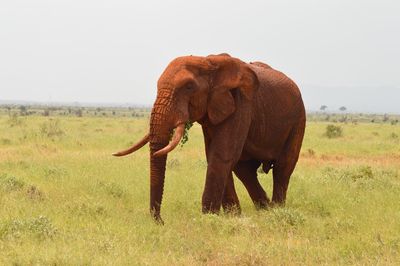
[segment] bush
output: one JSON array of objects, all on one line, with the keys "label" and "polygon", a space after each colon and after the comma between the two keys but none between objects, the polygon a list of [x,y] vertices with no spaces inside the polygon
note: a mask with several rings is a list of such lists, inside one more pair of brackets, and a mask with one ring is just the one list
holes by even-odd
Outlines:
[{"label": "bush", "polygon": [[330,167],[325,168],[324,171],[325,174],[328,179],[335,179],[345,181],[345,182],[350,180],[352,181],[365,180],[369,180],[374,179],[374,173],[371,167],[369,166],[360,166],[355,168],[341,169],[337,169]]},{"label": "bush", "polygon": [[0,143],[4,145],[9,145],[13,142],[11,140],[6,138],[2,138],[1,140],[0,138]]},{"label": "bush", "polygon": [[19,190],[23,188],[25,184],[23,181],[13,176],[9,177],[5,175],[1,175],[0,178],[0,188],[1,186],[4,190],[9,191]]},{"label": "bush", "polygon": [[168,168],[172,168],[179,167],[181,164],[179,160],[175,158],[170,158],[172,159],[167,160],[167,166]]},{"label": "bush", "polygon": [[272,219],[271,222],[273,222],[280,226],[285,225],[291,227],[296,227],[305,223],[305,218],[303,214],[297,210],[295,209],[288,208],[284,208],[280,207],[282,208],[273,208],[270,213],[270,217],[268,218]]},{"label": "bush", "polygon": [[125,196],[126,194],[126,190],[119,185],[115,183],[108,183],[98,182],[98,186],[108,194],[115,198],[121,198]]},{"label": "bush", "polygon": [[48,238],[53,238],[58,230],[55,227],[47,217],[41,215],[35,218],[27,220],[19,219],[15,219],[7,222],[3,222],[0,226],[0,239],[11,238],[18,238],[24,235],[32,235],[36,237],[41,240]]},{"label": "bush", "polygon": [[9,122],[10,127],[19,126],[23,125],[23,121],[19,118],[17,113],[14,113],[9,116],[8,124]]},{"label": "bush", "polygon": [[329,138],[335,138],[342,137],[343,133],[342,128],[339,126],[332,125],[328,125],[326,128],[325,136]]},{"label": "bush", "polygon": [[59,124],[59,120],[50,120],[46,123],[44,123],[40,125],[40,133],[42,136],[49,137],[61,137],[63,134],[64,136],[64,132],[61,128]]},{"label": "bush", "polygon": [[82,117],[82,111],[83,110],[79,109],[75,111],[76,116],[78,117]]},{"label": "bush", "polygon": [[308,156],[313,157],[314,157],[316,153],[315,152],[313,149],[308,149],[307,152]]},{"label": "bush", "polygon": [[362,179],[370,179],[374,178],[374,175],[371,167],[369,166],[360,166],[360,167],[352,171],[350,171],[346,174],[354,181]]},{"label": "bush", "polygon": [[36,200],[40,201],[44,199],[43,193],[42,193],[36,186],[32,185],[26,190],[28,198],[32,200]]}]

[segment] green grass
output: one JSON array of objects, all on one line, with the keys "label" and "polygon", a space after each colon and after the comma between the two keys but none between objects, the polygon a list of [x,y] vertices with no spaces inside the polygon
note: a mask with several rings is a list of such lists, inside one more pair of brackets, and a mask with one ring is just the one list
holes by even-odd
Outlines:
[{"label": "green grass", "polygon": [[[148,212],[149,186],[149,160],[147,147],[128,157],[114,158],[111,153],[128,146],[148,131],[147,118],[109,117],[44,117],[32,116],[11,118],[5,114],[0,117],[0,265],[80,265],[84,264],[105,265],[209,265],[354,264],[399,265],[400,259],[400,137],[400,125],[380,124],[341,124],[343,136],[330,139],[325,136],[327,122],[308,122],[301,158],[290,183],[286,207],[257,212],[242,184],[235,178],[236,187],[242,206],[242,216],[236,217],[222,214],[218,216],[201,214],[201,197],[205,179],[206,164],[201,129],[197,124],[190,131],[189,142],[169,155],[162,213],[166,225],[160,226],[153,223]],[[263,174],[259,178],[271,197],[272,176]]]}]

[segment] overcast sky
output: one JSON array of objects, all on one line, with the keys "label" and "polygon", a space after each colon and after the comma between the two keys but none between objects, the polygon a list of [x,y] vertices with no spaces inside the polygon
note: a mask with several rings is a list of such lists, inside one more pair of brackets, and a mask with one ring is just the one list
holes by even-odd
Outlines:
[{"label": "overcast sky", "polygon": [[324,103],[332,110],[344,105],[351,111],[388,112],[400,113],[400,0],[362,1],[358,0],[256,1],[190,1],[74,0],[1,0],[0,5],[0,100],[68,101],[152,104],[156,94],[156,82],[165,67],[173,58],[183,55],[203,55],[226,52],[245,61],[262,61],[285,73],[297,82],[302,91],[307,109],[317,109]]}]

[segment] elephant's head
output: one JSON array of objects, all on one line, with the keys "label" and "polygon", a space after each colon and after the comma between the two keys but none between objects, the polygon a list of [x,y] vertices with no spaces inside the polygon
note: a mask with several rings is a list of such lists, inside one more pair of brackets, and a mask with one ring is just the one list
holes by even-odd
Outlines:
[{"label": "elephant's head", "polygon": [[[150,178],[151,189],[150,196],[150,209],[153,216],[157,221],[162,222],[160,215],[160,208],[163,191],[167,153],[174,149],[179,143],[183,135],[186,121],[199,121],[217,125],[229,117],[236,109],[235,102],[232,92],[237,89],[245,99],[251,100],[254,92],[258,87],[258,80],[254,72],[243,62],[226,54],[205,57],[189,56],[177,58],[170,63],[162,74],[158,81],[157,96],[151,113],[149,133],[140,141],[129,149],[113,154],[117,156],[122,156],[133,152],[150,142],[150,159],[151,163]],[[171,134],[175,128],[175,133],[170,141]]]}]

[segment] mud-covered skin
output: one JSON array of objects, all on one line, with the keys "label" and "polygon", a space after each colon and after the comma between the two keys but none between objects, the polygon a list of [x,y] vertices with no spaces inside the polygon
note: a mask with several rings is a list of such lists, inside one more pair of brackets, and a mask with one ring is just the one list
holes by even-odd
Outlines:
[{"label": "mud-covered skin", "polygon": [[[300,92],[296,84],[282,73],[261,62],[246,63],[227,54],[205,56],[185,56],[174,59],[167,67],[159,79],[157,95],[151,114],[149,135],[147,139],[150,143],[150,209],[153,216],[157,221],[162,222],[160,213],[164,182],[167,153],[159,157],[155,156],[156,152],[168,145],[172,130],[189,121],[197,121],[202,125],[208,166],[202,201],[202,209],[204,213],[218,213],[222,205],[225,210],[240,212],[240,205],[235,190],[232,172],[242,181],[257,209],[268,206],[270,201],[257,179],[257,169],[262,163],[265,173],[273,168],[273,189],[272,202],[278,204],[284,203],[290,177],[297,162],[303,138],[305,126],[305,112]],[[125,155],[143,144],[143,140],[131,148],[118,154]]]}]

